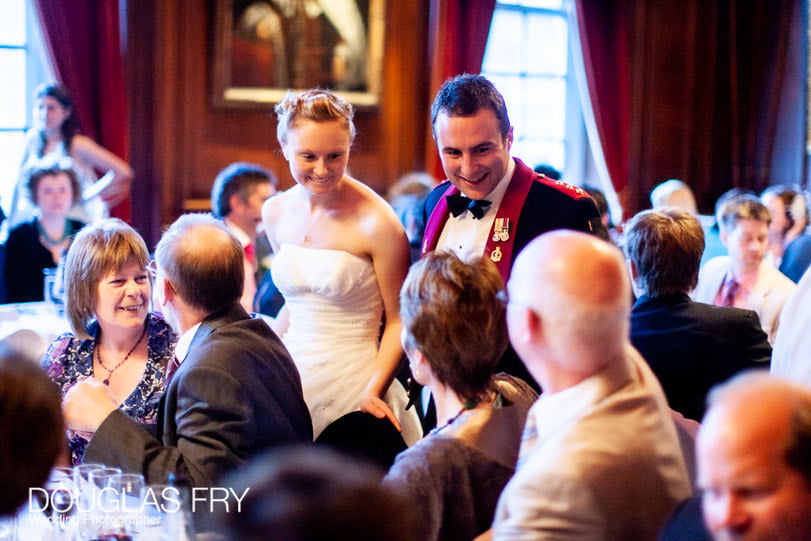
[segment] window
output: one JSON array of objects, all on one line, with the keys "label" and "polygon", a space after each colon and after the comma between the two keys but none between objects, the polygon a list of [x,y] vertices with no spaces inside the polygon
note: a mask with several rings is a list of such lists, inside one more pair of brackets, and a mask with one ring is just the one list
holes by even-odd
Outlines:
[{"label": "window", "polygon": [[25,131],[30,127],[32,104],[31,96],[35,87],[42,82],[51,78],[50,69],[45,57],[37,20],[33,7],[28,0],[1,0],[0,5],[0,71],[5,79],[0,87],[0,202],[7,213],[14,185],[17,180],[23,151]]},{"label": "window", "polygon": [[582,184],[587,153],[585,131],[569,50],[568,23],[563,0],[504,0],[496,4],[481,72],[492,81],[504,96],[514,130],[513,155],[520,158],[530,167],[542,164],[548,164],[563,172],[565,179],[575,184]]}]

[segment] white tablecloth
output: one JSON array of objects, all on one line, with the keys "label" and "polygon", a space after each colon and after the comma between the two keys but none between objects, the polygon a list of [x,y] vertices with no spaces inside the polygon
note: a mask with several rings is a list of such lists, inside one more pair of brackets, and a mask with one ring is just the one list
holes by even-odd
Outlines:
[{"label": "white tablecloth", "polygon": [[49,343],[58,335],[69,330],[69,325],[64,315],[59,315],[53,307],[44,302],[33,302],[29,303],[0,304],[0,338],[16,348],[39,360],[46,350]]}]

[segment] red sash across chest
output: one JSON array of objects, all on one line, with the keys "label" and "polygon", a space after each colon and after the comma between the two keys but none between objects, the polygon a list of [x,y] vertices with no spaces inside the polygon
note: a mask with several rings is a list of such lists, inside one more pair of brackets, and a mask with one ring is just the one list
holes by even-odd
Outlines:
[{"label": "red sash across chest", "polygon": [[[506,282],[509,276],[515,239],[515,230],[525,201],[533,182],[534,174],[521,174],[520,167],[516,167],[516,171],[511,179],[498,210],[487,240],[484,252],[485,256],[495,263],[500,273]],[[449,216],[449,211],[446,199],[448,195],[458,194],[459,190],[451,184],[440,198],[427,222],[421,251],[423,255],[435,249],[440,235]]]}]

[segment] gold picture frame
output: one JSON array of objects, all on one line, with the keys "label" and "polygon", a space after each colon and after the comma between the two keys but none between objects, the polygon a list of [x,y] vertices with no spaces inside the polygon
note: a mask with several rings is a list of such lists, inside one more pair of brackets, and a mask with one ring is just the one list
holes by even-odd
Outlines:
[{"label": "gold picture frame", "polygon": [[289,90],[294,92],[317,87],[331,89],[355,106],[374,108],[379,104],[385,29],[385,0],[216,0],[212,101],[216,107],[269,108],[282,99]]}]

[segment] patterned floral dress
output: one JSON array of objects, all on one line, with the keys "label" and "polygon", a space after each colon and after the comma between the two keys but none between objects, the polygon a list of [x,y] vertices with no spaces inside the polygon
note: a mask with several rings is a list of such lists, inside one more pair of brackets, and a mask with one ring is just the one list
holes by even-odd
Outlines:
[{"label": "patterned floral dress", "polygon": [[[165,371],[167,364],[173,357],[178,337],[161,316],[156,314],[148,314],[147,319],[148,355],[143,376],[134,390],[119,407],[127,415],[140,423],[153,424],[157,422],[158,405],[164,390]],[[45,355],[42,365],[52,380],[59,386],[62,397],[79,380],[93,376],[94,349],[99,329],[95,321],[89,329],[89,333],[93,338],[80,340],[72,333],[62,334],[51,343]],[[69,433],[69,445],[71,452],[71,458],[74,465],[81,463],[88,441],[77,434]]]}]

